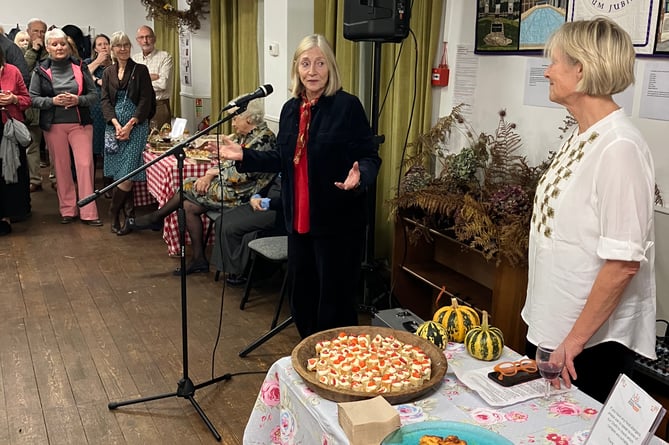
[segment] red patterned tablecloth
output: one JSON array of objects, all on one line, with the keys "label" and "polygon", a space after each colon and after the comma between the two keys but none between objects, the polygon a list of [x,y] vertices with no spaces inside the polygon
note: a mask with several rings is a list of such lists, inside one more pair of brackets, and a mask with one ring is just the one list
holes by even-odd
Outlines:
[{"label": "red patterned tablecloth", "polygon": [[135,207],[140,207],[149,205],[153,204],[157,202],[155,198],[151,195],[148,189],[147,182],[143,181],[135,181],[133,184],[134,199],[134,203]]},{"label": "red patterned tablecloth", "polygon": [[[175,156],[168,156],[152,165],[146,170],[147,186],[150,193],[158,202],[160,208],[178,191],[179,181],[177,163]],[[176,212],[172,212],[164,221],[163,238],[166,242],[168,247],[168,255],[173,256],[179,256],[179,236]],[[212,167],[212,163],[191,161],[187,159],[184,163],[184,170],[183,175],[184,179],[203,176],[208,169]],[[160,155],[147,151],[142,154],[145,163],[152,161]],[[210,221],[203,213],[202,219],[205,234],[208,229]],[[208,241],[212,245],[214,238],[213,230]],[[190,244],[190,238],[186,231],[186,244]]]}]

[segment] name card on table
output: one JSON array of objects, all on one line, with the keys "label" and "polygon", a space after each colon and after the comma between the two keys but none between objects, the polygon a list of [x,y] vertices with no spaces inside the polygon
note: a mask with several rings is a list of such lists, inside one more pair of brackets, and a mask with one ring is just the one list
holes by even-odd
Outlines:
[{"label": "name card on table", "polygon": [[608,397],[594,424],[589,437],[586,443],[592,445],[600,444],[627,445],[641,445],[649,443],[660,423],[666,411],[661,404],[651,397],[626,375],[621,374],[617,380],[615,385]]},{"label": "name card on table", "polygon": [[172,128],[170,134],[170,138],[175,139],[180,138],[184,133],[187,123],[187,119],[181,118],[175,118],[172,124]]}]

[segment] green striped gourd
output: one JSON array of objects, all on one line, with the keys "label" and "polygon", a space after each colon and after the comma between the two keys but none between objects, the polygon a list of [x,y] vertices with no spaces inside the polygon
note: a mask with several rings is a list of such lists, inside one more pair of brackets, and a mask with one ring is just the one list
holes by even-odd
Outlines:
[{"label": "green striped gourd", "polygon": [[439,348],[443,350],[446,346],[448,342],[447,334],[445,328],[440,324],[433,321],[426,321],[419,326],[416,331],[415,334],[422,338],[426,339],[434,344]]},{"label": "green striped gourd", "polygon": [[483,310],[483,320],[481,326],[475,327],[467,332],[464,343],[467,350],[471,356],[481,360],[489,361],[498,359],[502,355],[504,344],[503,332],[498,327],[489,326],[488,321],[488,313]]},{"label": "green striped gourd", "polygon": [[[480,318],[476,310],[468,306],[459,306],[457,300],[454,296],[451,300],[451,306],[446,306],[441,308],[436,311],[433,317],[433,321],[442,324],[446,329],[449,341],[461,343],[464,341],[466,333],[472,328],[480,325]],[[437,302],[440,300],[437,297]]]}]

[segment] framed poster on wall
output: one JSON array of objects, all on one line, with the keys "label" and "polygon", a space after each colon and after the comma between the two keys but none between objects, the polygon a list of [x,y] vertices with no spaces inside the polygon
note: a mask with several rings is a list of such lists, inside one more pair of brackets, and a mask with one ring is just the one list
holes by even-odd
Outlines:
[{"label": "framed poster on wall", "polygon": [[658,16],[661,0],[636,0],[632,1],[610,0],[585,1],[580,0],[569,0],[567,20],[572,21],[593,18],[599,16],[604,16],[616,22],[629,33],[637,53],[638,54],[652,55],[655,50],[656,31],[658,27]]},{"label": "framed poster on wall", "polygon": [[478,0],[477,9],[476,36],[475,53],[494,53],[501,54],[508,53],[531,52],[540,53],[549,36],[566,21],[566,0]]},{"label": "framed poster on wall", "polygon": [[658,21],[655,48],[655,54],[669,56],[669,2],[666,0],[660,0],[660,8],[658,16]]}]

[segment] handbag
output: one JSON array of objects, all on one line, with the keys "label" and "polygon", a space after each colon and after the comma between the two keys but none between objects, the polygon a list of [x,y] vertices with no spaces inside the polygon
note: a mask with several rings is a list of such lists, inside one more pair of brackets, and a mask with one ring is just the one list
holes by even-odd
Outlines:
[{"label": "handbag", "polygon": [[104,149],[106,154],[115,154],[119,152],[121,148],[120,147],[118,139],[116,137],[116,133],[115,129],[113,125],[107,125],[105,129],[104,138]]}]

